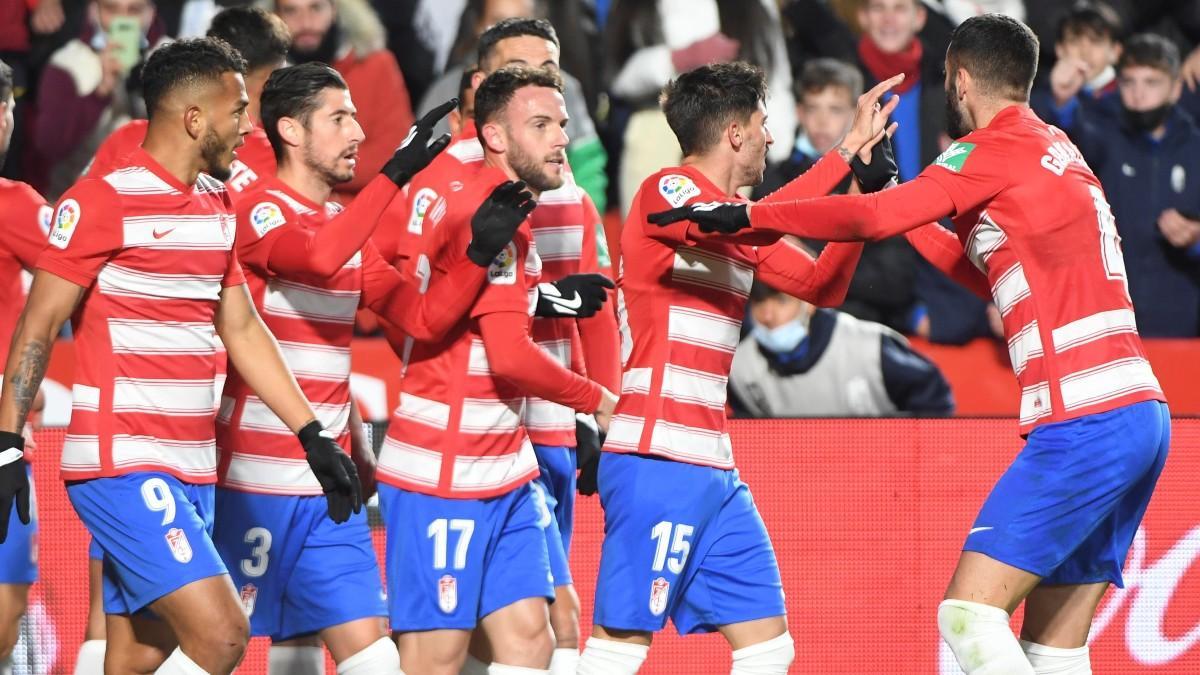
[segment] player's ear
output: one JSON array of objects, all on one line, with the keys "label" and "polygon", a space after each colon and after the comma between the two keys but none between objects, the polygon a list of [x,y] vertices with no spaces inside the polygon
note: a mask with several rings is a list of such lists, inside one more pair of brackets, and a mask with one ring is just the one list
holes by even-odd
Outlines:
[{"label": "player's ear", "polygon": [[744,140],[743,136],[744,130],[741,124],[735,121],[727,127],[726,132],[727,138],[730,145],[735,151],[740,149]]},{"label": "player's ear", "polygon": [[184,125],[186,133],[194,140],[201,138],[206,130],[207,122],[204,112],[198,105],[188,105],[184,111]]},{"label": "player's ear", "polygon": [[960,100],[964,99],[968,91],[973,85],[973,81],[971,76],[965,68],[961,67],[956,69],[955,77],[956,89]]},{"label": "player's ear", "polygon": [[507,151],[507,139],[499,124],[489,122],[483,125],[479,130],[479,135],[486,148],[495,153],[503,153]]},{"label": "player's ear", "polygon": [[282,141],[289,146],[297,147],[301,145],[303,141],[303,127],[298,119],[287,117],[281,117],[277,123],[277,130]]}]

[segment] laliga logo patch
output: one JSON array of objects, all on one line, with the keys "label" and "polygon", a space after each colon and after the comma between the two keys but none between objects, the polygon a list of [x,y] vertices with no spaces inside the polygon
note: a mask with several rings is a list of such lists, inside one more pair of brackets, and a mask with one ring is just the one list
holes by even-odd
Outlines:
[{"label": "laliga logo patch", "polygon": [[505,247],[494,259],[488,270],[488,280],[490,284],[505,285],[514,285],[516,280],[516,245],[510,241]]},{"label": "laliga logo patch", "polygon": [[671,174],[662,177],[659,182],[659,192],[674,207],[681,207],[688,199],[701,195],[699,187],[688,177],[675,174]]},{"label": "laliga logo patch", "polygon": [[189,563],[193,556],[193,551],[188,540],[185,532],[179,528],[172,528],[164,535],[174,558],[179,562],[184,564]]},{"label": "laliga logo patch", "polygon": [[430,208],[438,198],[437,192],[429,188],[422,188],[414,195],[412,212],[408,224],[408,232],[415,234],[421,234],[424,220]]},{"label": "laliga logo patch", "polygon": [[250,214],[250,219],[251,225],[260,238],[270,231],[286,223],[286,219],[279,206],[272,202],[262,202],[254,207]]},{"label": "laliga logo patch", "polygon": [[253,583],[248,583],[240,588],[240,599],[245,613],[247,617],[252,616],[255,608],[258,589]]},{"label": "laliga logo patch", "polygon": [[44,235],[48,235],[50,230],[54,215],[54,211],[49,205],[43,205],[39,208],[38,215],[38,224]]},{"label": "laliga logo patch", "polygon": [[649,608],[652,614],[656,616],[660,616],[664,613],[667,606],[670,582],[661,576],[652,581],[649,602]]},{"label": "laliga logo patch", "polygon": [[81,216],[81,210],[77,201],[73,199],[67,199],[59,205],[54,221],[54,225],[49,234],[49,243],[61,249],[65,249],[74,233]]},{"label": "laliga logo patch", "polygon": [[456,578],[448,574],[442,576],[438,581],[438,603],[439,607],[443,613],[450,614],[454,612],[458,603]]}]

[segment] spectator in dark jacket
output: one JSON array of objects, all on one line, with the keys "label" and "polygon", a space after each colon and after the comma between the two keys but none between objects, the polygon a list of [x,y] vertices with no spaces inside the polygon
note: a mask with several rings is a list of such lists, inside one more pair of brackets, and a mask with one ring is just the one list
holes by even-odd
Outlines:
[{"label": "spectator in dark jacket", "polygon": [[1064,15],[1058,26],[1055,47],[1056,62],[1050,73],[1048,85],[1035,87],[1031,97],[1031,106],[1042,119],[1052,124],[1058,124],[1061,117],[1077,106],[1083,106],[1097,112],[1115,113],[1114,97],[1108,95],[1117,90],[1116,64],[1120,55],[1122,30],[1119,17],[1113,9],[1104,3],[1081,0]]},{"label": "spectator in dark jacket", "polygon": [[[1115,274],[1126,274],[1140,333],[1148,337],[1195,337],[1200,335],[1200,132],[1191,118],[1176,105],[1181,95],[1180,56],[1174,44],[1157,35],[1145,34],[1129,39],[1118,66],[1117,117],[1095,114],[1080,106],[1063,124],[1106,189],[1125,258],[1106,259]],[[1102,203],[1100,218],[1106,217]]]},{"label": "spectator in dark jacket", "polygon": [[736,348],[729,383],[729,402],[736,415],[746,417],[788,417],[833,416],[875,417],[905,415],[951,415],[955,406],[950,387],[936,365],[913,350],[902,336],[882,325],[859,320],[841,312],[815,309],[808,303],[756,282],[751,291],[750,306],[752,329]]}]

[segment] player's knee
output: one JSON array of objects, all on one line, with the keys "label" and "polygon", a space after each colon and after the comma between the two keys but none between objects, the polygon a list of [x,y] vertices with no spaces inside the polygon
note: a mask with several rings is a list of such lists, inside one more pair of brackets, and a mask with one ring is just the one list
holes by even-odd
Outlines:
[{"label": "player's knee", "polygon": [[204,655],[205,660],[218,664],[231,670],[241,661],[249,642],[249,625],[244,613],[239,612],[236,616],[232,616],[211,626],[199,635],[191,636],[186,642],[181,638],[180,642],[187,654],[192,654],[194,649],[196,654]]},{"label": "player's knee", "polygon": [[733,651],[731,675],[785,675],[795,657],[794,643],[789,633],[785,632],[775,638]]},{"label": "player's knee", "polygon": [[394,675],[400,672],[400,660],[396,645],[389,638],[381,638],[362,650],[347,658],[337,665],[337,675]]},{"label": "player's knee", "polygon": [[1023,640],[1019,643],[1036,675],[1091,675],[1089,647],[1085,646],[1076,648],[1064,648],[1052,647]]},{"label": "player's knee", "polygon": [[533,664],[549,664],[555,647],[554,635],[548,622],[544,620],[540,621],[532,620],[517,622],[509,626],[502,644],[493,643],[493,657],[495,662],[520,665]]},{"label": "player's knee", "polygon": [[984,604],[960,600],[948,599],[939,604],[938,615],[939,633],[953,652],[962,670],[968,675],[1035,675],[1009,625],[1010,616],[1002,609]]}]

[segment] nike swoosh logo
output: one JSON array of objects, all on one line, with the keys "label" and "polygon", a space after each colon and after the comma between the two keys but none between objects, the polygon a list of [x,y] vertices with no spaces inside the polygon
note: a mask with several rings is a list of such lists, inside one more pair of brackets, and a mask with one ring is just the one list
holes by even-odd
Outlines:
[{"label": "nike swoosh logo", "polygon": [[161,239],[172,232],[177,228],[172,228],[161,232],[157,230],[152,230],[152,236],[156,239]]},{"label": "nike swoosh logo", "polygon": [[986,527],[980,527],[972,528],[969,532],[969,536],[980,532],[989,531],[995,528],[988,526]]},{"label": "nike swoosh logo", "polygon": [[554,304],[567,309],[578,310],[582,305],[582,299],[577,290],[570,299],[547,295],[545,298]]}]

